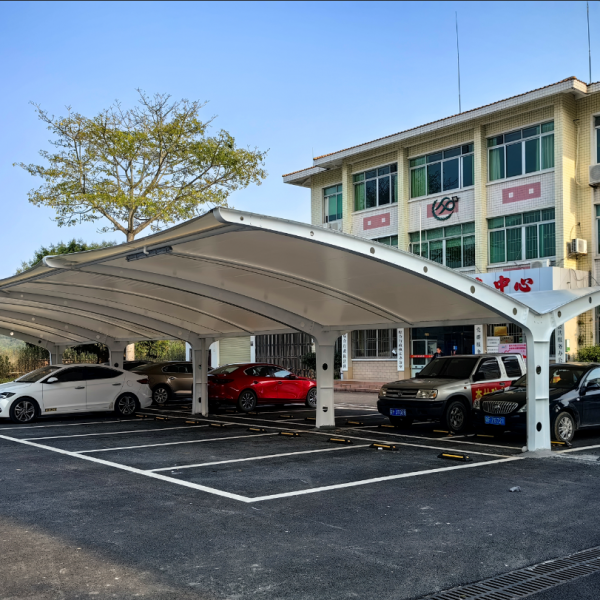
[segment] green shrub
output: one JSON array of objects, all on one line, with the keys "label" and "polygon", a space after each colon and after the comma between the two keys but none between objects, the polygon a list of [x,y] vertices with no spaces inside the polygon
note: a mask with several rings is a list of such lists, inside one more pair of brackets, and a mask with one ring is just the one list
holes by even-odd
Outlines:
[{"label": "green shrub", "polygon": [[12,380],[10,376],[11,372],[14,370],[8,356],[0,355],[0,381],[4,383],[4,382]]},{"label": "green shrub", "polygon": [[577,360],[581,362],[600,362],[600,344],[595,346],[590,346],[579,348],[577,355]]}]

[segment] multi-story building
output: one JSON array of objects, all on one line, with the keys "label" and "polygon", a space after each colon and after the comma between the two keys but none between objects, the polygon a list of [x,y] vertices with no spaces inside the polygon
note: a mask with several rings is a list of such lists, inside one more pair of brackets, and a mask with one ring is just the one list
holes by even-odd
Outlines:
[{"label": "multi-story building", "polygon": [[[508,294],[568,287],[586,287],[600,278],[600,196],[591,166],[600,163],[600,83],[587,85],[573,77],[551,85],[379,139],[314,158],[311,167],[282,176],[285,183],[311,189],[311,223],[400,248],[477,277]],[[377,381],[400,379],[416,374],[438,345],[445,354],[485,352],[486,334],[490,345],[524,342],[520,330],[511,324],[481,327],[474,326],[355,331],[348,337],[349,359],[344,366],[344,378]],[[559,360],[573,356],[579,346],[597,339],[597,320],[592,311],[571,322],[553,336],[551,351]],[[404,360],[397,360],[399,335],[404,349]]]}]

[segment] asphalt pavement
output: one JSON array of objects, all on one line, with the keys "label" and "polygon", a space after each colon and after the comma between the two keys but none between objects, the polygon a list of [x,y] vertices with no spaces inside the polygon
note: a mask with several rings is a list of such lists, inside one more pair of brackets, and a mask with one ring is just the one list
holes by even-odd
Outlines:
[{"label": "asphalt pavement", "polygon": [[[120,422],[110,416],[53,417],[27,427],[0,423],[0,591],[1,599],[150,598],[246,599],[293,600],[354,598],[380,600],[415,599],[600,545],[596,516],[600,509],[598,449],[585,447],[600,444],[600,430],[586,434],[576,452],[524,459],[519,439],[452,438],[428,424],[404,432],[379,427],[387,422],[376,414],[374,394],[337,393],[338,429],[327,436],[312,429],[311,412],[301,407],[266,409],[253,416],[227,413],[191,424],[184,404],[147,411],[146,418]],[[531,597],[539,600],[600,597],[600,575],[594,573]],[[447,449],[474,459],[468,463],[437,458]],[[372,443],[397,444],[398,450],[377,450]],[[348,444],[329,442],[329,436],[351,440]],[[281,436],[280,432],[298,432],[299,436]],[[265,431],[247,432],[248,425]],[[508,491],[518,485],[522,492]]]}]

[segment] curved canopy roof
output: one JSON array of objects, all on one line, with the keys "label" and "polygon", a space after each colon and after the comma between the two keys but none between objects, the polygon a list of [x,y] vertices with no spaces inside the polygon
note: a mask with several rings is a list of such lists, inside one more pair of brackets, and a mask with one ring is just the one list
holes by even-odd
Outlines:
[{"label": "curved canopy roof", "polygon": [[73,346],[91,341],[109,344],[156,339],[180,339],[189,341],[202,337],[218,338],[295,331],[316,335],[321,332],[390,327],[488,323],[510,321],[524,325],[529,315],[546,313],[599,288],[507,296],[463,274],[395,248],[319,227],[218,207],[207,214],[147,238],[114,247],[67,255],[46,257],[43,262],[25,273],[0,281],[0,333],[31,341]]}]

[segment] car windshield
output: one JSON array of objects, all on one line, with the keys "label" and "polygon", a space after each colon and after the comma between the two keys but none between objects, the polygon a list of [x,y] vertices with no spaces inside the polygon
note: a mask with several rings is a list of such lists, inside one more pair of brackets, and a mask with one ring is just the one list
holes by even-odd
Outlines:
[{"label": "car windshield", "polygon": [[[570,389],[578,386],[582,379],[587,369],[582,367],[553,366],[551,365],[549,372],[549,384],[551,388]],[[527,376],[524,375],[513,383],[511,387],[527,387]]]},{"label": "car windshield", "polygon": [[63,367],[57,366],[51,366],[49,365],[33,371],[24,375],[21,377],[15,380],[15,382],[26,383],[32,383],[40,381],[40,380],[53,372],[58,370]]},{"label": "car windshield", "polygon": [[439,358],[433,360],[421,370],[417,377],[420,378],[439,378],[462,379],[469,378],[479,358],[477,357],[449,357],[447,358]]},{"label": "car windshield", "polygon": [[240,367],[236,366],[224,366],[219,368],[215,369],[210,372],[211,375],[229,374],[234,372],[235,371]]}]

